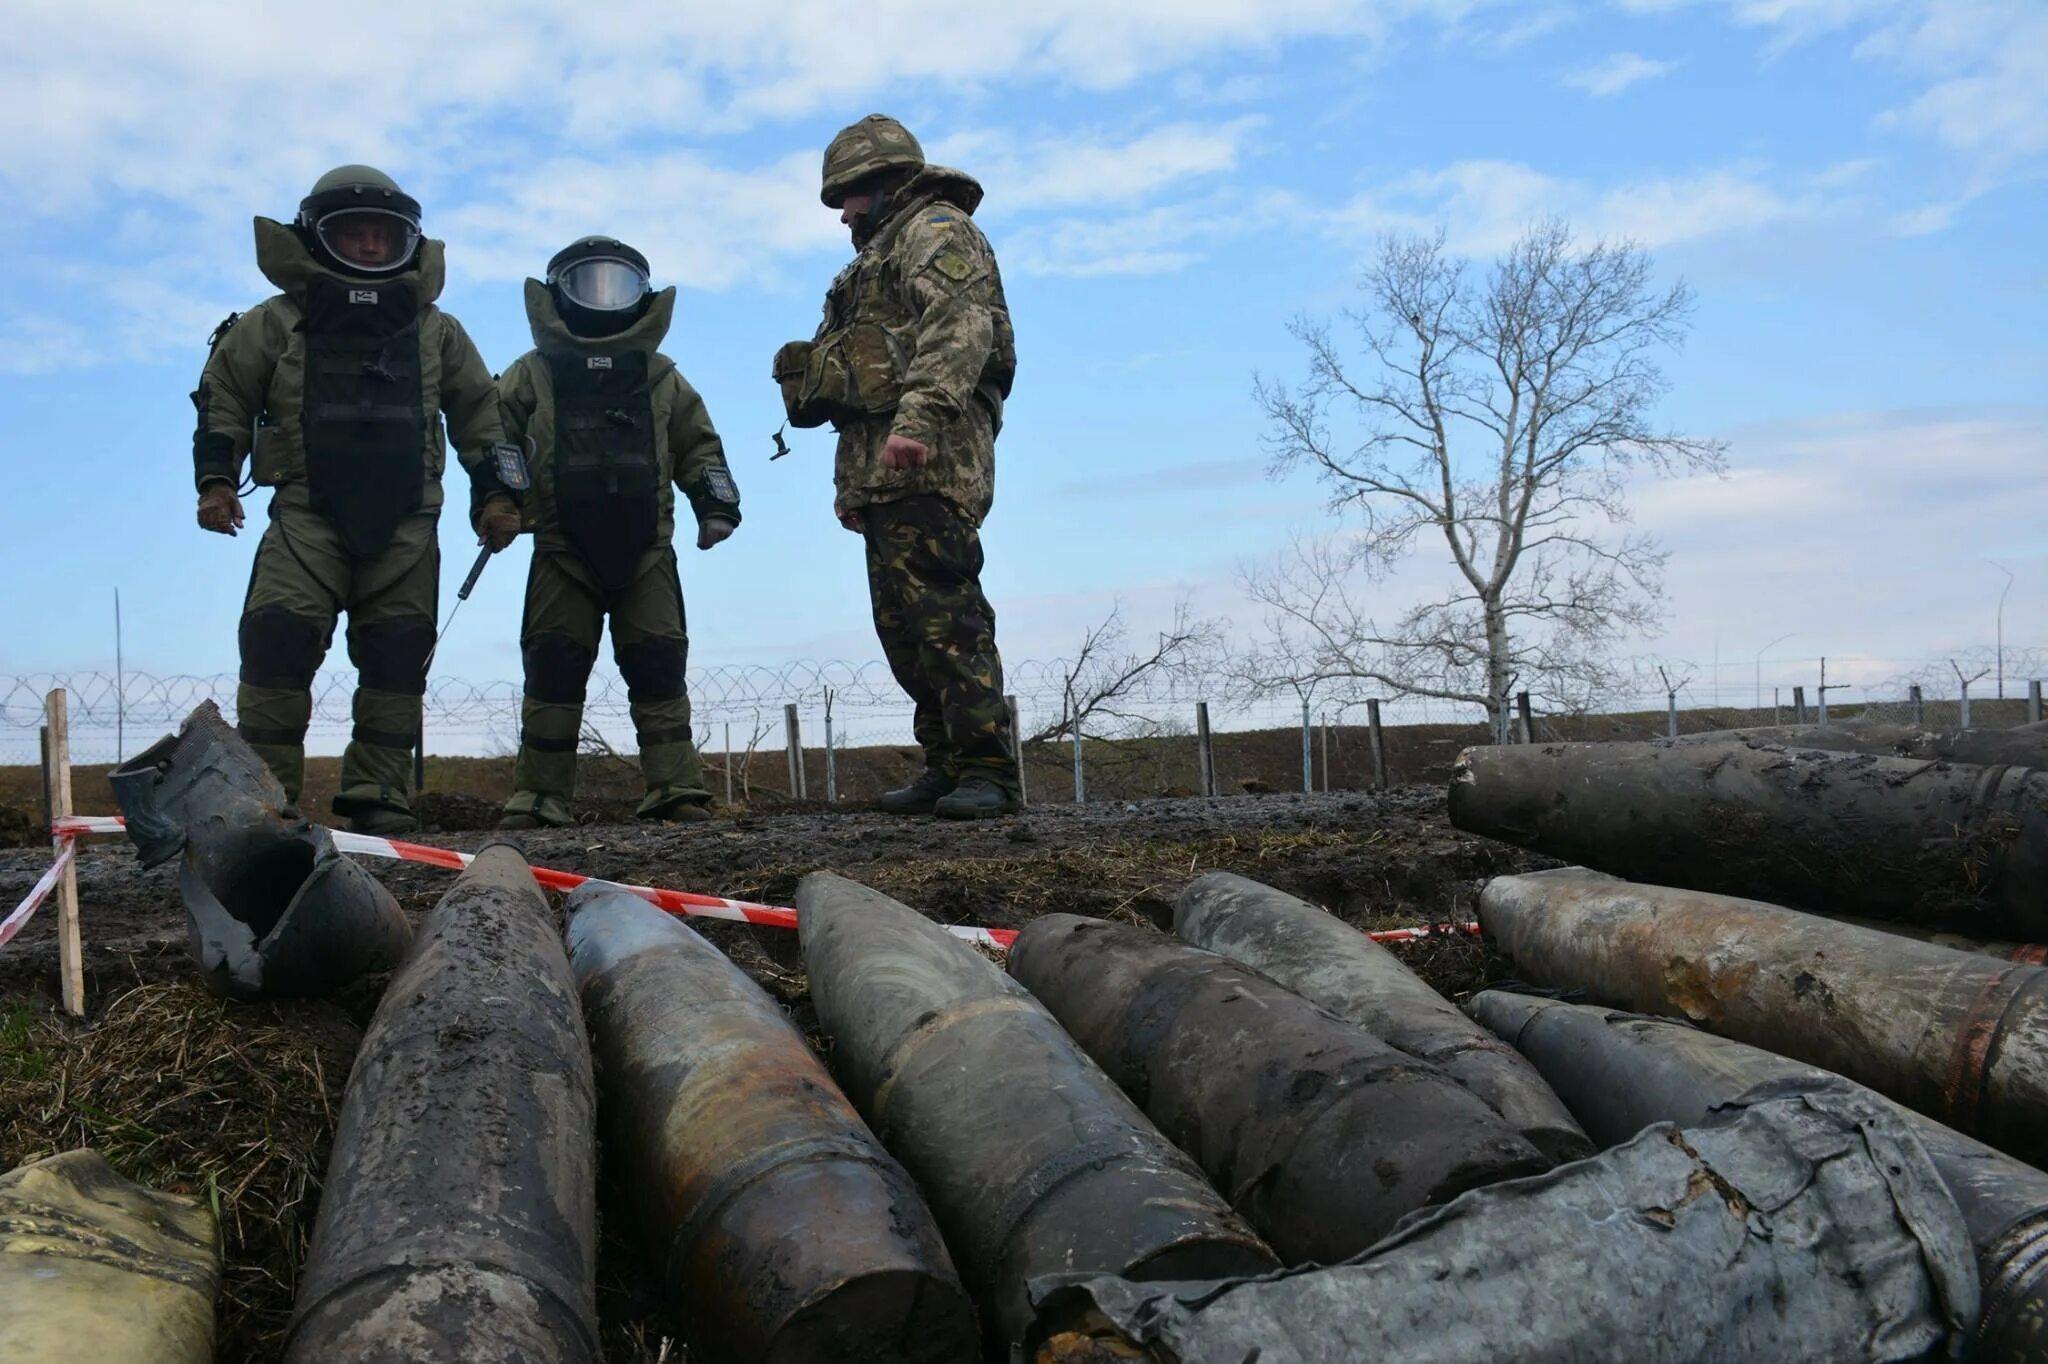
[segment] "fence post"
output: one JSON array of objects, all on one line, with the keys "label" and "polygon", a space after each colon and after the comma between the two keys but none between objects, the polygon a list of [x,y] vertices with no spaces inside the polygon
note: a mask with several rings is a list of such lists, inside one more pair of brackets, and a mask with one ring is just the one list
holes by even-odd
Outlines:
[{"label": "fence post", "polygon": [[1778,726],[1781,722],[1780,687],[1774,685],[1773,694],[1773,727]]},{"label": "fence post", "polygon": [[1076,719],[1072,732],[1072,755],[1074,803],[1085,803],[1085,782],[1083,770],[1083,737],[1080,724]]},{"label": "fence post", "polygon": [[792,799],[802,799],[807,797],[797,704],[785,704],[785,717],[788,757],[789,790]]},{"label": "fence post", "polygon": [[724,802],[729,806],[733,803],[733,786],[731,729],[730,720],[723,722],[724,728]]},{"label": "fence post", "polygon": [[2038,680],[2031,680],[2028,685],[2028,723],[2040,723],[2042,716],[2042,683]]},{"label": "fence post", "polygon": [[1322,790],[1326,793],[1332,789],[1332,781],[1330,759],[1330,726],[1328,714],[1326,711],[1322,720],[1321,731]]},{"label": "fence post", "polygon": [[1196,701],[1195,706],[1195,717],[1198,751],[1198,792],[1205,797],[1214,797],[1216,793],[1214,758],[1207,701]]},{"label": "fence post", "polygon": [[1970,698],[1968,688],[1968,682],[1961,682],[1960,706],[1960,718],[1959,729],[1966,731],[1971,728],[1971,719]]},{"label": "fence post", "polygon": [[1376,788],[1385,789],[1390,785],[1385,755],[1379,700],[1375,698],[1367,701],[1370,752],[1374,771],[1374,783]]},{"label": "fence post", "polygon": [[1530,698],[1528,691],[1520,691],[1516,698],[1520,730],[1520,743],[1527,745],[1533,744],[1533,722]]},{"label": "fence post", "polygon": [[1022,745],[1021,714],[1018,699],[1014,694],[1005,697],[1009,722],[1012,734],[1012,754],[1016,769],[1019,807],[1028,804]]},{"label": "fence post", "polygon": [[1793,693],[1795,716],[1795,724],[1802,725],[1806,723],[1804,690],[1803,685],[1794,685]]},{"label": "fence post", "polygon": [[53,793],[51,781],[52,770],[50,756],[49,728],[45,725],[39,728],[39,758],[41,774],[41,826],[46,829],[53,826]]},{"label": "fence post", "polygon": [[[85,1003],[75,855],[59,879],[57,892],[60,989],[64,1010],[74,1016],[84,1016]],[[73,793],[68,732],[68,698],[63,688],[55,688],[46,697],[47,750],[46,757],[46,780],[49,788],[52,821],[73,814]],[[61,851],[65,840],[52,834],[51,845]]]},{"label": "fence post", "polygon": [[825,706],[823,719],[825,752],[824,756],[825,798],[828,803],[837,803],[836,768],[832,706],[834,692],[828,687],[825,691]]},{"label": "fence post", "polygon": [[1678,721],[1675,697],[1675,689],[1668,689],[1667,694],[1667,737],[1674,739],[1678,736]]},{"label": "fence post", "polygon": [[1302,702],[1302,758],[1303,792],[1313,793],[1310,703],[1305,697]]},{"label": "fence post", "polygon": [[1922,687],[1918,684],[1911,684],[1909,688],[1909,699],[1912,723],[1917,726],[1922,724],[1924,720],[1924,700]]}]

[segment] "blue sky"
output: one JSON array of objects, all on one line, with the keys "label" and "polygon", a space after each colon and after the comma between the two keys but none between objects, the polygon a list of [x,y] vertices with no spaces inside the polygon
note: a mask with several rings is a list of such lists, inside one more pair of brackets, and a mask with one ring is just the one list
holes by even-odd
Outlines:
[{"label": "blue sky", "polygon": [[[499,370],[529,345],[518,283],[578,233],[613,232],[641,247],[681,296],[667,349],[707,397],[744,495],[747,524],[716,552],[681,551],[697,663],[875,658],[858,542],[832,523],[828,436],[793,432],[794,456],[766,462],[781,414],[767,368],[778,343],[811,332],[824,286],[848,254],[842,227],[815,199],[818,151],[836,127],[877,107],[908,121],[934,155],[985,181],[982,221],[1002,259],[1022,357],[985,545],[1006,655],[1058,656],[1118,599],[1138,630],[1165,621],[1178,594],[1249,627],[1237,568],[1330,523],[1312,482],[1268,479],[1251,377],[1299,375],[1289,319],[1339,311],[1378,233],[1443,227],[1453,246],[1483,258],[1544,214],[1640,243],[1699,296],[1691,343],[1669,359],[1668,422],[1729,441],[1730,477],[1642,487],[1637,520],[1672,548],[1663,657],[1747,661],[1772,636],[1795,634],[1777,654],[1894,662],[1990,642],[2002,561],[2017,577],[2005,614],[2008,641],[2048,646],[2048,264],[2048,7],[2035,0],[1386,0],[1382,3],[923,4],[354,6],[327,25],[303,7],[26,1],[12,6],[0,78],[9,286],[0,298],[0,378],[11,568],[0,673],[110,666],[112,590],[123,594],[128,666],[155,672],[226,673],[255,536],[209,537],[192,524],[189,399],[211,326],[269,292],[252,263],[249,215],[285,216],[329,164],[366,159],[400,177],[450,250],[449,309]],[[472,679],[515,678],[523,545],[495,563],[440,652],[438,671]],[[465,528],[444,519],[445,605],[472,553]],[[1394,595],[1437,571],[1421,561],[1379,590]]]}]

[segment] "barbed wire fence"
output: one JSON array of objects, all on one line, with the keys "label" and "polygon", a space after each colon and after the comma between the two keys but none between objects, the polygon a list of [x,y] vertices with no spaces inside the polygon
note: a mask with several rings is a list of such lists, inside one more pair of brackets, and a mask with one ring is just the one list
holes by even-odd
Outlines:
[{"label": "barbed wire fence", "polygon": [[[1389,781],[1428,780],[1444,772],[1460,746],[1487,741],[1485,717],[1475,705],[1426,697],[1375,695],[1377,687],[1321,685],[1250,698],[1232,695],[1224,675],[1185,669],[1140,679],[1078,725],[1088,782],[1107,758],[1122,758],[1121,777],[1097,788],[1100,796],[1189,792],[1197,786],[1196,705],[1201,702],[1218,740],[1217,790],[1365,787],[1377,778],[1365,730],[1367,700],[1377,700]],[[1697,731],[1865,714],[1940,728],[1959,725],[1966,694],[1973,727],[2001,727],[2039,718],[2039,679],[2048,677],[2048,648],[1977,648],[1929,656],[1644,661],[1634,672],[1644,683],[1605,698],[1598,708],[1563,713],[1532,707],[1526,737],[1539,742],[1600,738],[1650,738]],[[785,793],[815,799],[848,794],[843,757],[854,750],[893,749],[914,760],[911,705],[882,661],[807,661],[776,665],[720,665],[692,670],[690,688],[699,745],[714,764],[747,755],[780,761],[793,706],[804,755]],[[46,694],[58,686],[68,691],[72,760],[83,765],[115,763],[171,731],[201,702],[211,699],[233,718],[235,676],[91,672],[0,674],[0,766],[37,764]],[[439,678],[425,696],[425,747],[433,755],[510,756],[517,748],[521,694],[519,681]],[[1057,659],[1009,664],[1005,690],[1017,700],[1021,735],[1052,735],[1027,749],[1026,772],[1036,799],[1070,800],[1074,663]],[[584,710],[592,742],[622,755],[634,749],[627,688],[615,672],[601,667],[592,677]],[[308,750],[315,755],[340,753],[351,730],[352,672],[336,668],[316,677]],[[1251,733],[1270,736],[1256,753],[1226,739]]]}]

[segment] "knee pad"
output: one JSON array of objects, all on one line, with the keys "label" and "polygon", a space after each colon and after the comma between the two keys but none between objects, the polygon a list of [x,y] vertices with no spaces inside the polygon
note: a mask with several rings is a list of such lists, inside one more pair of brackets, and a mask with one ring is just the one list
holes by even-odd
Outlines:
[{"label": "knee pad", "polygon": [[425,669],[435,641],[435,628],[431,618],[415,617],[379,621],[358,627],[352,623],[349,630],[350,653],[365,688],[405,695],[423,695],[426,688]]},{"label": "knee pad", "polygon": [[587,681],[595,659],[594,653],[566,636],[557,634],[538,634],[526,641],[522,651],[527,696],[536,701],[559,704],[580,704],[584,701]]},{"label": "knee pad", "polygon": [[327,627],[323,622],[295,614],[283,607],[261,607],[244,613],[239,622],[238,637],[241,659],[240,680],[248,685],[272,689],[301,691],[309,689],[326,651]]},{"label": "knee pad", "polygon": [[615,654],[620,673],[628,686],[630,700],[643,703],[670,700],[684,695],[687,642],[682,637],[643,640],[616,647]]}]

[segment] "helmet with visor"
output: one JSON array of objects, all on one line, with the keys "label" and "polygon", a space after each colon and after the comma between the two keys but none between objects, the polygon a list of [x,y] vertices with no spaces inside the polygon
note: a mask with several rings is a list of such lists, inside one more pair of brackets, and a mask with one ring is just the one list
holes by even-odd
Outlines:
[{"label": "helmet with visor", "polygon": [[391,274],[412,264],[420,237],[420,206],[388,176],[372,167],[350,164],[324,174],[300,205],[297,224],[314,252],[346,271],[366,275]]}]

